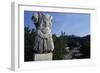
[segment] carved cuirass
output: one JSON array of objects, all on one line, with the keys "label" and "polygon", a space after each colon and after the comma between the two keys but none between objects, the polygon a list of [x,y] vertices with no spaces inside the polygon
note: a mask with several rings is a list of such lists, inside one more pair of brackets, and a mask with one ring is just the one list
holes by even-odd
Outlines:
[{"label": "carved cuirass", "polygon": [[53,42],[51,29],[52,23],[51,25],[52,16],[51,16],[47,14],[44,14],[39,12],[34,14],[33,13],[32,20],[33,20],[36,27],[36,33],[35,38],[35,42],[33,50],[37,53],[48,53],[53,51],[54,49],[54,43]]}]

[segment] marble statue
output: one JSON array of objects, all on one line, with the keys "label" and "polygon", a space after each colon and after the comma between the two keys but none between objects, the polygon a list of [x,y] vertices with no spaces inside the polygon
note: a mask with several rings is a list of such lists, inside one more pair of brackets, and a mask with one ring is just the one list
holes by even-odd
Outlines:
[{"label": "marble statue", "polygon": [[51,29],[52,25],[52,19],[53,17],[47,14],[40,12],[36,12],[38,13],[35,13],[32,15],[32,19],[36,27],[36,32],[35,39],[34,43],[35,41],[33,50],[37,53],[49,53],[53,51],[54,49],[54,43],[53,42]]}]

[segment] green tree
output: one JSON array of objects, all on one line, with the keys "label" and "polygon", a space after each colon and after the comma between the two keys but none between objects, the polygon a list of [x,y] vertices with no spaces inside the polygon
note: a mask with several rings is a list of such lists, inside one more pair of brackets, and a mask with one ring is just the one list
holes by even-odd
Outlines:
[{"label": "green tree", "polygon": [[61,34],[58,38],[54,33],[53,37],[55,48],[54,47],[53,58],[55,60],[59,60],[63,59],[63,57],[66,52],[65,53],[65,48],[67,45],[67,41],[64,36],[65,36],[65,33],[63,32],[61,32]]},{"label": "green tree", "polygon": [[25,46],[24,51],[24,61],[33,61],[33,51],[34,43],[35,33],[35,29],[30,30],[28,26],[27,28],[25,25],[24,30],[24,48]]}]

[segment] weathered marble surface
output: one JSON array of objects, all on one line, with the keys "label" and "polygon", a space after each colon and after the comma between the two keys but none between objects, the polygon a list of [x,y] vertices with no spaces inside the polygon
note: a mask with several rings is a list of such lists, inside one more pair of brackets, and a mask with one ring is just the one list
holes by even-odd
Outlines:
[{"label": "weathered marble surface", "polygon": [[36,33],[35,40],[35,44],[33,50],[37,53],[49,53],[53,51],[54,49],[54,43],[53,42],[51,29],[52,25],[52,16],[48,15],[49,14],[44,14],[40,12],[36,13],[35,12],[32,16],[32,20],[33,20],[36,27]]}]

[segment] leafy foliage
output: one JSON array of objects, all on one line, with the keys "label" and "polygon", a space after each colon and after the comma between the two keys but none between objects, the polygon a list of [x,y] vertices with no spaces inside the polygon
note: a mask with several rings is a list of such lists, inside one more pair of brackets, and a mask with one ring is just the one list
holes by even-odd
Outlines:
[{"label": "leafy foliage", "polygon": [[33,49],[34,43],[35,33],[35,29],[30,30],[29,27],[25,27],[24,30],[24,42],[25,40],[24,44],[24,48],[25,46],[24,51],[24,60],[27,61],[33,61]]}]

